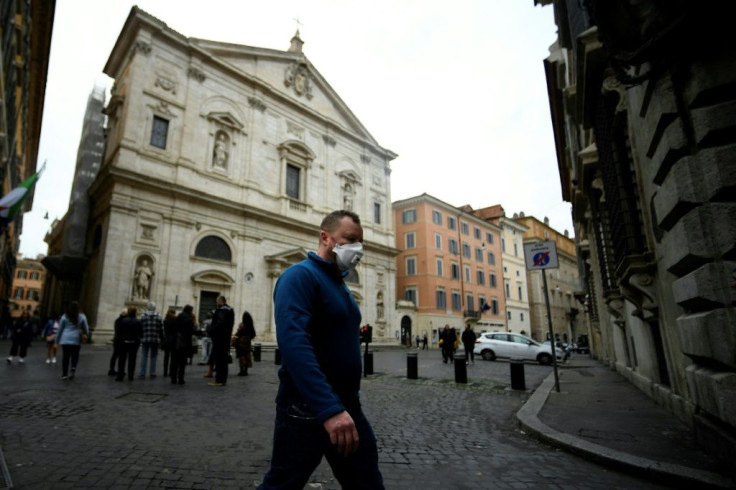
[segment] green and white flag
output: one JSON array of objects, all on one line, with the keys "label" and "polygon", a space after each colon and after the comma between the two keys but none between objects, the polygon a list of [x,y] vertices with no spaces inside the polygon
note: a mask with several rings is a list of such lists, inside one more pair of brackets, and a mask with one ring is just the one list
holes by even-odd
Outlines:
[{"label": "green and white flag", "polygon": [[36,183],[43,169],[43,166],[42,169],[34,174],[23,182],[17,187],[13,189],[6,195],[0,199],[0,219],[7,221],[11,221],[17,216],[24,201]]}]

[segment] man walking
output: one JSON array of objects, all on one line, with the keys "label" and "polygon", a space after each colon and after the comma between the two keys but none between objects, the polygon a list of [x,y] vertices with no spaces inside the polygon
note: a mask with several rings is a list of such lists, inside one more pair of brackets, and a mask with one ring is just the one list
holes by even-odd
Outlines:
[{"label": "man walking", "polygon": [[463,344],[465,353],[466,365],[472,362],[474,365],[474,351],[476,338],[475,334],[471,328],[470,324],[466,324],[465,329],[462,334],[461,340]]},{"label": "man walking", "polygon": [[148,364],[149,352],[150,354],[150,366],[149,371],[151,380],[156,377],[156,372],[158,349],[160,344],[163,340],[163,322],[161,316],[156,310],[156,304],[153,302],[148,302],[147,309],[143,314],[140,321],[142,326],[143,332],[141,340],[142,345],[141,352],[141,365],[139,377],[144,380]]},{"label": "man walking", "polygon": [[211,355],[214,359],[215,380],[208,383],[211,386],[224,386],[227,382],[229,353],[233,327],[234,323],[234,311],[226,302],[226,298],[220,294],[217,299],[217,309],[214,311],[211,323],[208,330],[208,334],[212,341],[212,348]]},{"label": "man walking", "polygon": [[454,361],[454,344],[456,337],[455,330],[450,328],[449,324],[446,324],[440,336],[441,346],[442,344],[442,350],[443,362],[446,363],[449,361],[452,364]]},{"label": "man walking", "polygon": [[342,210],[332,212],[321,222],[317,252],[309,252],[307,259],[290,267],[279,277],[274,292],[274,307],[277,338],[282,357],[271,463],[260,489],[282,489],[303,488],[324,455],[343,489],[383,489],[383,481],[378,466],[377,444],[372,428],[362,412],[359,397],[361,366],[359,331],[361,320],[360,309],[343,279],[357,264],[363,254],[362,242],[363,232],[359,217],[354,213]]},{"label": "man walking", "polygon": [[123,381],[126,373],[126,361],[127,363],[127,369],[128,381],[134,380],[136,357],[142,334],[142,327],[140,322],[136,317],[137,313],[137,309],[132,306],[128,308],[128,314],[115,324],[115,331],[114,335],[119,347],[118,367],[116,381]]}]

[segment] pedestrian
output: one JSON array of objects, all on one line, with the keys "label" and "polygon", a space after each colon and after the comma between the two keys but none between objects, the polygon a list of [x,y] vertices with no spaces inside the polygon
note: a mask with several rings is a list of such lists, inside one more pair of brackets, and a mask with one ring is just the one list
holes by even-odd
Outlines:
[{"label": "pedestrian", "polygon": [[212,312],[207,314],[203,324],[202,328],[200,332],[201,336],[201,359],[198,365],[210,365],[210,358],[212,343],[206,332],[212,321]]},{"label": "pedestrian", "polygon": [[[160,315],[156,310],[156,306],[155,302],[149,301],[147,305],[147,309],[143,314],[140,321],[142,326],[141,351],[141,365],[139,378],[144,379],[146,375],[147,367],[151,378],[156,378],[157,360],[159,346],[163,340],[163,321]],[[149,357],[150,353],[150,368],[148,363]]]},{"label": "pedestrian", "polygon": [[138,350],[143,332],[141,322],[136,318],[137,314],[137,308],[132,306],[128,308],[127,315],[119,320],[116,325],[115,337],[118,343],[119,351],[117,375],[114,381],[123,381],[125,376],[127,362],[127,373],[129,382],[134,379],[136,361]]},{"label": "pedestrian", "polygon": [[471,328],[470,324],[466,324],[465,329],[462,334],[461,338],[464,348],[465,353],[466,365],[472,362],[474,365],[474,351],[476,339],[476,335]]},{"label": "pedestrian", "polygon": [[428,350],[428,336],[426,332],[425,332],[422,339],[422,350]]},{"label": "pedestrian", "polygon": [[253,366],[252,362],[252,341],[256,335],[253,320],[249,312],[245,311],[242,317],[242,321],[235,335],[236,343],[235,341],[236,352],[239,362],[239,366],[240,370],[238,376],[248,376],[248,368]]},{"label": "pedestrian", "polygon": [[59,322],[59,327],[57,332],[56,343],[62,347],[62,380],[70,380],[74,379],[79,359],[82,344],[87,342],[90,332],[89,326],[85,315],[81,311],[78,301],[72,301],[68,305],[66,313],[62,316]]},{"label": "pedestrian", "polygon": [[172,335],[168,339],[171,356],[169,372],[172,384],[184,385],[185,367],[192,348],[191,343],[191,339],[196,329],[193,317],[193,307],[187,304],[172,323],[170,332]]},{"label": "pedestrian", "polygon": [[27,310],[23,310],[21,314],[15,321],[12,326],[11,335],[12,344],[7,362],[8,364],[12,363],[14,356],[18,356],[18,363],[23,364],[33,335],[33,326],[30,320],[30,315]]},{"label": "pedestrian", "polygon": [[49,318],[43,329],[41,334],[46,343],[47,350],[46,357],[46,363],[56,363],[56,358],[57,350],[55,341],[59,326],[58,319],[58,315],[54,314],[49,317]]},{"label": "pedestrian", "polygon": [[440,342],[442,350],[443,364],[448,362],[453,363],[454,361],[454,354],[456,337],[454,329],[451,329],[447,323],[440,335]]},{"label": "pedestrian", "polygon": [[208,330],[208,334],[212,341],[212,354],[214,363],[215,379],[207,384],[210,386],[222,386],[226,385],[228,376],[228,364],[230,360],[230,349],[233,325],[234,325],[234,310],[228,305],[224,296],[220,295],[217,299],[217,308],[213,314],[212,321]]},{"label": "pedestrian", "polygon": [[176,313],[173,308],[169,308],[163,321],[164,335],[163,339],[161,343],[161,348],[164,352],[163,369],[164,369],[163,376],[168,378],[169,370],[169,366],[171,354],[171,340],[175,335],[175,327]]},{"label": "pedestrian", "polygon": [[303,488],[324,455],[342,488],[383,489],[383,480],[378,465],[377,443],[372,429],[361,408],[359,393],[362,372],[359,330],[361,319],[360,309],[343,279],[356,267],[363,254],[363,232],[358,215],[350,211],[341,210],[330,213],[320,224],[318,252],[309,252],[307,258],[282,272],[274,289],[274,312],[278,345],[283,357],[279,372],[280,384],[276,400],[276,414],[271,465],[259,489]]},{"label": "pedestrian", "polygon": [[199,345],[200,330],[201,330],[198,326],[196,315],[192,312],[191,316],[192,318],[192,324],[194,328],[189,338],[190,343],[191,347],[188,352],[187,357],[186,364],[193,365],[193,359],[195,355],[198,351]]},{"label": "pedestrian", "polygon": [[128,312],[127,308],[124,308],[119,315],[114,324],[113,335],[112,343],[113,349],[109,363],[108,376],[116,376],[117,374],[116,368],[118,359],[120,354],[120,347],[115,336],[115,332],[117,331],[117,326],[120,321],[125,317],[126,317]]},{"label": "pedestrian", "polygon": [[420,340],[421,340],[419,335],[417,334],[415,338],[416,346],[417,350],[419,349],[420,345]]}]

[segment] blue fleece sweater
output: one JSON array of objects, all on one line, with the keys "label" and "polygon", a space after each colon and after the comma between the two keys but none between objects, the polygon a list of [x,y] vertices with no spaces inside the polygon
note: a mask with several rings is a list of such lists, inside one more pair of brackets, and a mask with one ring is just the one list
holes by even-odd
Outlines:
[{"label": "blue fleece sweater", "polygon": [[313,252],[309,252],[307,259],[290,267],[282,274],[277,282],[274,293],[275,319],[278,344],[282,357],[282,364],[279,371],[280,385],[276,403],[285,406],[295,404],[321,422],[344,410],[346,405],[358,403],[361,374],[361,365],[359,331],[361,317],[359,308],[343,280],[343,275],[334,264],[321,258]]}]

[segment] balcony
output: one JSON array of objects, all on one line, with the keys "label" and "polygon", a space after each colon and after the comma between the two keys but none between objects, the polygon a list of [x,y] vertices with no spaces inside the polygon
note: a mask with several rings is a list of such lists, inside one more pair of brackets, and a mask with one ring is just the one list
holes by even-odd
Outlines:
[{"label": "balcony", "polygon": [[467,319],[475,319],[477,320],[481,318],[481,311],[477,310],[466,310],[463,312],[463,316]]}]

